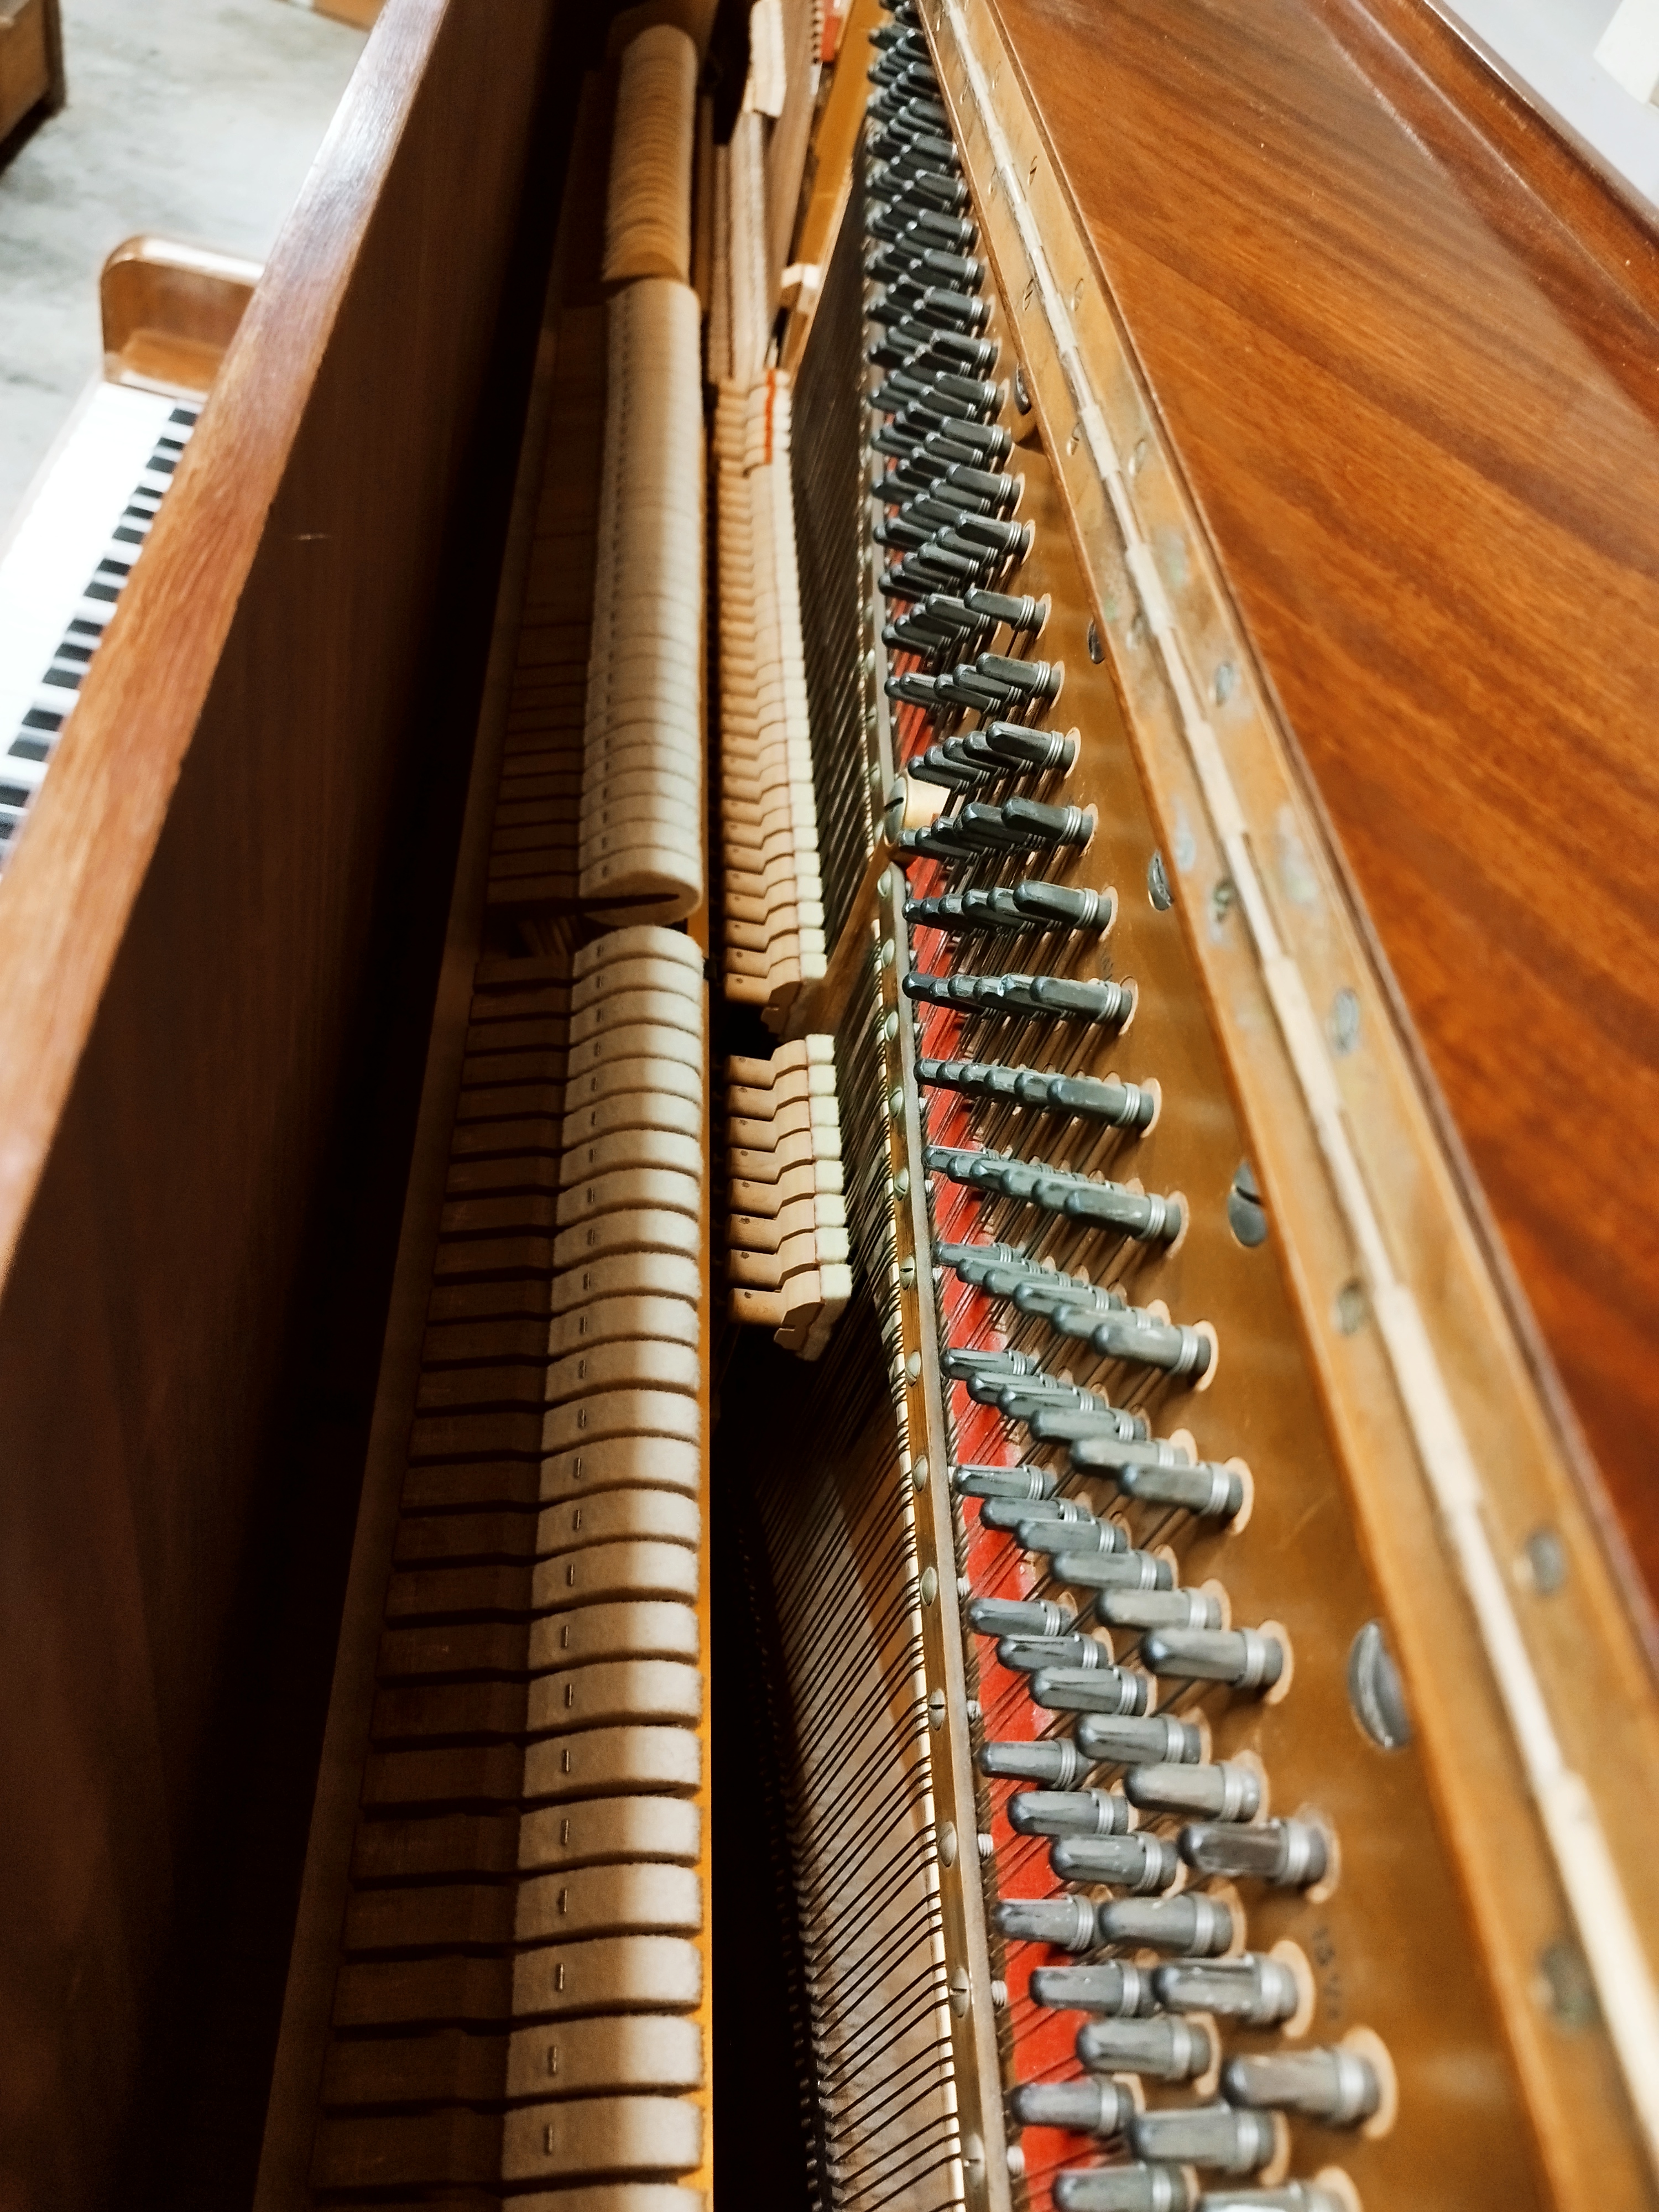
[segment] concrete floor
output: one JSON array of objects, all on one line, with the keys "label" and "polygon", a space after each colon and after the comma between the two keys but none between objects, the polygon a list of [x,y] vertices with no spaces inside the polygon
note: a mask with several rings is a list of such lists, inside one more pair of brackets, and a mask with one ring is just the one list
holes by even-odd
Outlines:
[{"label": "concrete floor", "polygon": [[69,105],[33,134],[0,177],[0,535],[100,357],[96,277],[106,255],[125,237],[144,230],[264,259],[319,146],[364,42],[364,33],[281,0],[62,0]]}]

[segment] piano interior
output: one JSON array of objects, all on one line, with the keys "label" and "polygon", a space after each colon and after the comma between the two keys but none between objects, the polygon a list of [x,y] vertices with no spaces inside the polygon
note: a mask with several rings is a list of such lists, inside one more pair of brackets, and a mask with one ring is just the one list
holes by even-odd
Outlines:
[{"label": "piano interior", "polygon": [[106,373],[0,562],[0,2197],[30,2212],[439,2206],[520,2212],[1462,2212],[1659,2207],[1654,1448],[1659,1427],[1651,639],[1659,607],[1659,257],[1648,209],[1434,0],[391,0],[264,270],[136,240],[106,275]]}]

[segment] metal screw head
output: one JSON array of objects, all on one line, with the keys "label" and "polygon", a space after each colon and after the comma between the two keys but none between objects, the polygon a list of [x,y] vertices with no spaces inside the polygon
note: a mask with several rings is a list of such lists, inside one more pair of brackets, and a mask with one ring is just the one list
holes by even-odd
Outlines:
[{"label": "metal screw head", "polygon": [[1547,1947],[1538,1959],[1537,1989],[1540,2002],[1561,2027],[1573,2033],[1595,2026],[1600,2014],[1594,1984],[1583,1954],[1573,1942],[1563,1939]]},{"label": "metal screw head", "polygon": [[1237,897],[1236,887],[1231,878],[1224,878],[1217,882],[1212,889],[1210,906],[1212,924],[1218,927],[1224,921]]},{"label": "metal screw head", "polygon": [[1016,366],[1013,380],[1013,394],[1018,410],[1022,414],[1027,414],[1031,410],[1032,402],[1023,368]]},{"label": "metal screw head", "polygon": [[1522,1577],[1539,1595],[1549,1596],[1561,1589],[1567,1577],[1568,1562],[1565,1549],[1559,1533],[1547,1524],[1533,1531],[1526,1539],[1517,1566]]},{"label": "metal screw head", "polygon": [[943,1729],[946,1717],[946,1700],[943,1690],[935,1690],[930,1693],[927,1703],[929,1729],[936,1732]]},{"label": "metal screw head", "polygon": [[907,1196],[910,1187],[910,1181],[907,1167],[900,1167],[896,1172],[892,1180],[893,1196],[902,1200]]},{"label": "metal screw head", "polygon": [[1149,899],[1154,908],[1161,912],[1169,910],[1173,903],[1172,894],[1164,862],[1161,853],[1154,853],[1148,864],[1146,878]]},{"label": "metal screw head", "polygon": [[968,1975],[964,1968],[958,1966],[951,1973],[949,1983],[949,2000],[952,2010],[958,2018],[965,2018],[969,2008],[971,1991]]},{"label": "metal screw head", "polygon": [[948,1869],[955,1863],[957,1854],[957,1837],[953,1824],[947,1820],[940,1824],[938,1832],[939,1854],[942,1864]]},{"label": "metal screw head", "polygon": [[1358,1630],[1350,1650],[1347,1674],[1348,1696],[1356,1719],[1364,1734],[1381,1748],[1391,1751],[1403,1747],[1411,1741],[1412,1731],[1399,1675],[1387,1646],[1382,1623],[1372,1620]]},{"label": "metal screw head", "polygon": [[1237,687],[1237,671],[1231,662],[1224,662],[1218,665],[1214,674],[1212,688],[1216,704],[1224,704],[1230,699]]},{"label": "metal screw head", "polygon": [[938,1577],[936,1570],[931,1565],[923,1570],[920,1578],[919,1591],[921,1604],[925,1607],[930,1607],[936,1601],[938,1595]]},{"label": "metal screw head", "polygon": [[913,1382],[919,1381],[922,1370],[922,1361],[919,1351],[914,1351],[908,1355],[905,1364],[905,1370],[908,1379]]},{"label": "metal screw head", "polygon": [[930,1470],[928,1459],[925,1455],[915,1461],[910,1472],[910,1479],[914,1490],[919,1493],[924,1492],[927,1487]]},{"label": "metal screw head", "polygon": [[898,1032],[898,1016],[896,1010],[890,1010],[884,1018],[882,1024],[882,1034],[885,1042],[890,1043],[896,1041]]},{"label": "metal screw head", "polygon": [[884,869],[878,877],[876,886],[877,894],[879,898],[885,899],[890,896],[892,887],[892,874],[890,869]]},{"label": "metal screw head", "polygon": [[902,1287],[908,1290],[914,1287],[917,1275],[916,1262],[914,1255],[908,1255],[898,1264],[898,1278]]},{"label": "metal screw head", "polygon": [[881,943],[879,957],[881,967],[890,968],[895,964],[896,951],[895,940],[890,936],[884,939]]},{"label": "metal screw head", "polygon": [[1128,473],[1132,476],[1137,476],[1144,467],[1149,457],[1149,447],[1146,440],[1141,439],[1137,443],[1129,458],[1127,465]]},{"label": "metal screw head", "polygon": [[1346,1335],[1354,1334],[1363,1326],[1368,1316],[1369,1303],[1363,1285],[1356,1280],[1351,1280],[1340,1287],[1334,1306],[1335,1321],[1340,1331]]},{"label": "metal screw head", "polygon": [[1087,629],[1087,650],[1091,662],[1099,665],[1104,659],[1104,648],[1097,621],[1091,617]]},{"label": "metal screw head", "polygon": [[1337,1054],[1346,1056],[1354,1049],[1359,1039],[1361,1008],[1358,994],[1349,987],[1344,986],[1334,995],[1328,1023],[1328,1031],[1333,1048]]},{"label": "metal screw head", "polygon": [[887,1104],[890,1118],[896,1121],[902,1119],[904,1107],[904,1093],[902,1086],[895,1085],[888,1095]]},{"label": "metal screw head", "polygon": [[1230,1231],[1240,1244],[1252,1249],[1265,1242],[1269,1226],[1252,1164],[1247,1160],[1240,1163],[1228,1195],[1226,1212]]}]

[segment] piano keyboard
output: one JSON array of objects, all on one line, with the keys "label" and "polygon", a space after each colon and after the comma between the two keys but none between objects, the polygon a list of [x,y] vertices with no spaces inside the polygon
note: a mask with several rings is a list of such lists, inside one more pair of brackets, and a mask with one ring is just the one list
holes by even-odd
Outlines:
[{"label": "piano keyboard", "polygon": [[9,732],[0,763],[0,869],[14,848],[28,808],[43,782],[81,686],[200,412],[198,405],[113,383],[99,382],[38,484],[0,558],[0,732]]}]

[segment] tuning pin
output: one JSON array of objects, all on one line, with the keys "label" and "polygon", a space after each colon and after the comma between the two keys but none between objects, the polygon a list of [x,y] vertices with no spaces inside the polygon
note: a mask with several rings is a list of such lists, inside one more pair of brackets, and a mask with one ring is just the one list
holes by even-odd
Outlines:
[{"label": "tuning pin", "polygon": [[1152,1895],[1167,1891],[1181,1872],[1178,1853],[1166,1839],[1139,1832],[1114,1836],[1071,1837],[1054,1843],[1049,1854],[1052,1869],[1059,1879],[1081,1884],[1108,1884],[1136,1895]]},{"label": "tuning pin", "polygon": [[[963,1380],[979,1376],[1042,1376],[1042,1364],[1033,1355],[1007,1347],[978,1347],[946,1346],[941,1352],[940,1364],[945,1374],[953,1379]],[[935,1148],[929,1147],[930,1162]]]},{"label": "tuning pin", "polygon": [[1064,2170],[1054,2177],[1052,2196],[1058,2212],[1194,2212],[1196,2198],[1193,2180],[1180,2166],[1140,2164]]},{"label": "tuning pin", "polygon": [[1141,1243],[1170,1242],[1179,1234],[1184,1220],[1183,1201],[1177,1196],[1140,1193],[1105,1179],[1037,1165],[975,1148],[927,1146],[925,1156],[929,1170],[974,1188],[1005,1196],[1073,1220],[1108,1228]]},{"label": "tuning pin", "polygon": [[[1048,601],[1024,595],[1013,596],[976,589],[965,595],[968,607],[988,622],[1003,624],[1014,633],[1035,635],[1042,629],[1048,612]],[[1012,441],[1002,448],[1004,455],[1010,450]]]},{"label": "tuning pin", "polygon": [[1245,1494],[1243,1478],[1236,1468],[1201,1462],[1182,1467],[1125,1468],[1120,1480],[1125,1494],[1148,1504],[1180,1507],[1200,1517],[1231,1519],[1242,1510]]},{"label": "tuning pin", "polygon": [[1079,1324],[1066,1332],[1084,1336],[1098,1357],[1153,1366],[1176,1377],[1199,1378],[1207,1372],[1214,1354],[1211,1338],[1204,1330],[1164,1321],[1151,1314],[1132,1310],[1090,1322],[1086,1316],[1077,1316]]},{"label": "tuning pin", "polygon": [[1188,1891],[1173,1897],[1116,1900],[1098,1907],[1098,1941],[1135,1948],[1149,1948],[1171,1954],[1199,1957],[1217,1956],[1227,1951],[1235,1937],[1235,1914],[1224,1901],[1203,1893]]},{"label": "tuning pin", "polygon": [[1334,2126],[1354,2125],[1375,2114],[1382,2100],[1382,2088],[1375,2069],[1364,2057],[1349,2047],[1337,2047],[1237,2057],[1228,2062],[1222,2077],[1223,2094],[1235,2106],[1293,2112]]},{"label": "tuning pin", "polygon": [[1080,1954],[1097,1948],[1097,1909],[1088,1899],[1073,1894],[1040,1899],[1003,1899],[994,1906],[994,1917],[1000,1931],[1010,1939],[1045,1943],[1054,1948]]},{"label": "tuning pin", "polygon": [[1161,1677],[1215,1680],[1237,1689],[1267,1689],[1279,1681],[1285,1668],[1285,1650],[1279,1636],[1248,1628],[1231,1631],[1159,1630],[1150,1632],[1143,1640],[1142,1655],[1150,1670]]},{"label": "tuning pin", "polygon": [[[944,434],[956,443],[966,445],[996,464],[1004,461],[1012,454],[1013,441],[1008,431],[1000,425],[951,416],[944,424]],[[945,255],[930,249],[925,257],[925,264],[938,273],[950,274],[939,264],[955,260],[960,269],[980,269],[981,264],[963,258]],[[1004,622],[1015,629],[1033,628],[1033,620],[1022,621],[994,608],[981,611],[989,622]],[[1018,609],[1035,609],[1041,603],[1023,599],[1009,603]]]},{"label": "tuning pin", "polygon": [[1086,1522],[1079,1521],[1021,1521],[1017,1539],[1026,1550],[1051,1553],[1064,1553],[1066,1557],[1082,1559],[1099,1555],[1127,1554],[1128,1540],[1126,1532],[1112,1522],[1097,1520]]},{"label": "tuning pin", "polygon": [[1085,1437],[1109,1436],[1127,1440],[1139,1440],[1147,1435],[1145,1417],[1114,1407],[1085,1393],[1080,1395],[1087,1402],[1070,1405],[1050,1404],[1023,1416],[1033,1437],[1040,1442],[1071,1443]]},{"label": "tuning pin", "polygon": [[966,1608],[969,1624],[975,1632],[984,1636],[1058,1638],[1069,1635],[1077,1618],[1072,1607],[1048,1599],[1012,1600],[983,1596],[972,1599]]},{"label": "tuning pin", "polygon": [[1109,928],[1116,913],[1116,895],[1109,890],[1097,891],[1053,884],[1036,879],[1027,879],[1015,888],[1015,900],[1021,911],[1054,927],[1101,933]]},{"label": "tuning pin", "polygon": [[976,1760],[982,1774],[991,1779],[1013,1779],[1036,1783],[1058,1790],[1066,1790],[1084,1780],[1097,1760],[1084,1756],[1073,1739],[1063,1735],[1033,1741],[987,1741],[981,1746]]},{"label": "tuning pin", "polygon": [[1061,1582],[1075,1587],[1096,1589],[1169,1589],[1173,1579],[1171,1565],[1166,1559],[1141,1551],[1124,1550],[1110,1554],[1103,1546],[1096,1552],[1055,1548],[1051,1571]]},{"label": "tuning pin", "polygon": [[912,1000],[1028,1018],[1049,1016],[1116,1028],[1127,1018],[1135,1001],[1132,985],[1021,974],[934,976],[913,971],[903,978],[902,989]]},{"label": "tuning pin", "polygon": [[1053,1470],[1028,1464],[1009,1468],[969,1466],[957,1466],[951,1472],[951,1486],[959,1495],[987,1501],[994,1498],[1029,1503],[1053,1497],[1056,1479]]},{"label": "tuning pin", "polygon": [[982,1525],[1002,1533],[1012,1534],[1024,1527],[1036,1528],[1040,1525],[1062,1525],[1079,1531],[1095,1526],[1095,1517],[1086,1506],[1071,1498],[1049,1497],[1036,1498],[995,1497],[981,1501],[981,1516]]},{"label": "tuning pin", "polygon": [[1004,1636],[996,1647],[999,1663],[1011,1671],[1030,1673],[1046,1668],[1075,1668],[1086,1671],[1109,1667],[1112,1663],[1109,1648],[1085,1633],[1072,1633],[1057,1635]]},{"label": "tuning pin", "polygon": [[1007,1809],[1010,1824],[1017,1833],[1055,1838],[1115,1836],[1127,1832],[1132,1812],[1127,1799],[1114,1793],[1092,1790],[1070,1792],[1023,1791],[1010,1799]]},{"label": "tuning pin", "polygon": [[1197,2212],[1350,2212],[1352,2198],[1319,2184],[1296,2180],[1272,2189],[1235,2187],[1205,2192],[1199,2200]]},{"label": "tuning pin", "polygon": [[1019,2126],[1048,2127],[1110,2138],[1122,2134],[1135,2111],[1134,2098],[1127,2086],[1093,2079],[1079,2081],[1022,2084],[1014,2090],[1009,2104],[1013,2118]]},{"label": "tuning pin", "polygon": [[1094,834],[1095,817],[1090,811],[1073,805],[1052,806],[1018,796],[996,805],[970,800],[948,820],[951,827],[996,853],[1026,853],[1047,847],[1085,847]]},{"label": "tuning pin", "polygon": [[1277,2131],[1267,2115],[1220,2104],[1182,2108],[1166,2107],[1137,2113],[1130,2126],[1131,2142],[1137,2154],[1150,2159],[1242,2174],[1252,2172],[1268,2162],[1277,2148]]},{"label": "tuning pin", "polygon": [[1250,1821],[1261,1807],[1261,1780],[1256,1767],[1238,1761],[1206,1765],[1165,1764],[1141,1766],[1126,1779],[1125,1790],[1130,1802],[1139,1809],[1200,1815],[1213,1820]]},{"label": "tuning pin", "polygon": [[1079,2030],[1076,2041],[1077,2057],[1091,2072],[1108,2075],[1131,2074],[1172,2082],[1188,2081],[1207,2073],[1215,2063],[1218,2051],[1214,2034],[1201,2022],[1178,2018],[1091,2021]]},{"label": "tuning pin", "polygon": [[1202,1755],[1202,1735],[1198,1727],[1167,1713],[1140,1717],[1085,1716],[1078,1723],[1076,1747],[1086,1765],[1111,1764],[1132,1767],[1141,1765],[1199,1761]]},{"label": "tuning pin", "polygon": [[1269,2026],[1294,2016],[1302,2001],[1295,1973],[1284,1960],[1267,1954],[1246,1953],[1235,1957],[1171,1963],[1154,1969],[1152,1976],[1158,2002],[1170,2012],[1205,2012],[1252,2026]]},{"label": "tuning pin", "polygon": [[1181,1831],[1181,1854],[1195,1870],[1206,1875],[1232,1879],[1256,1878],[1278,1887],[1306,1887],[1320,1882],[1327,1871],[1330,1847],[1324,1832],[1315,1824],[1294,1820],[1273,1820],[1254,1826],[1228,1822],[1193,1824]]},{"label": "tuning pin", "polygon": [[1032,1701],[1046,1710],[1114,1716],[1146,1714],[1152,1686],[1146,1677],[1111,1665],[1097,1668],[1057,1668],[1037,1670],[1030,1680]]},{"label": "tuning pin", "polygon": [[1106,1960],[1087,1965],[1036,1968],[1030,1975],[1030,1995],[1034,2003],[1057,2009],[1074,2009],[1116,2017],[1146,2015],[1158,2008],[1152,1972],[1127,1961]]},{"label": "tuning pin", "polygon": [[1213,1628],[1221,1626],[1221,1607],[1218,1598],[1201,1591],[1187,1589],[1144,1590],[1121,1588],[1103,1592],[1095,1606],[1097,1617],[1109,1626],[1140,1631],[1163,1626]]}]

